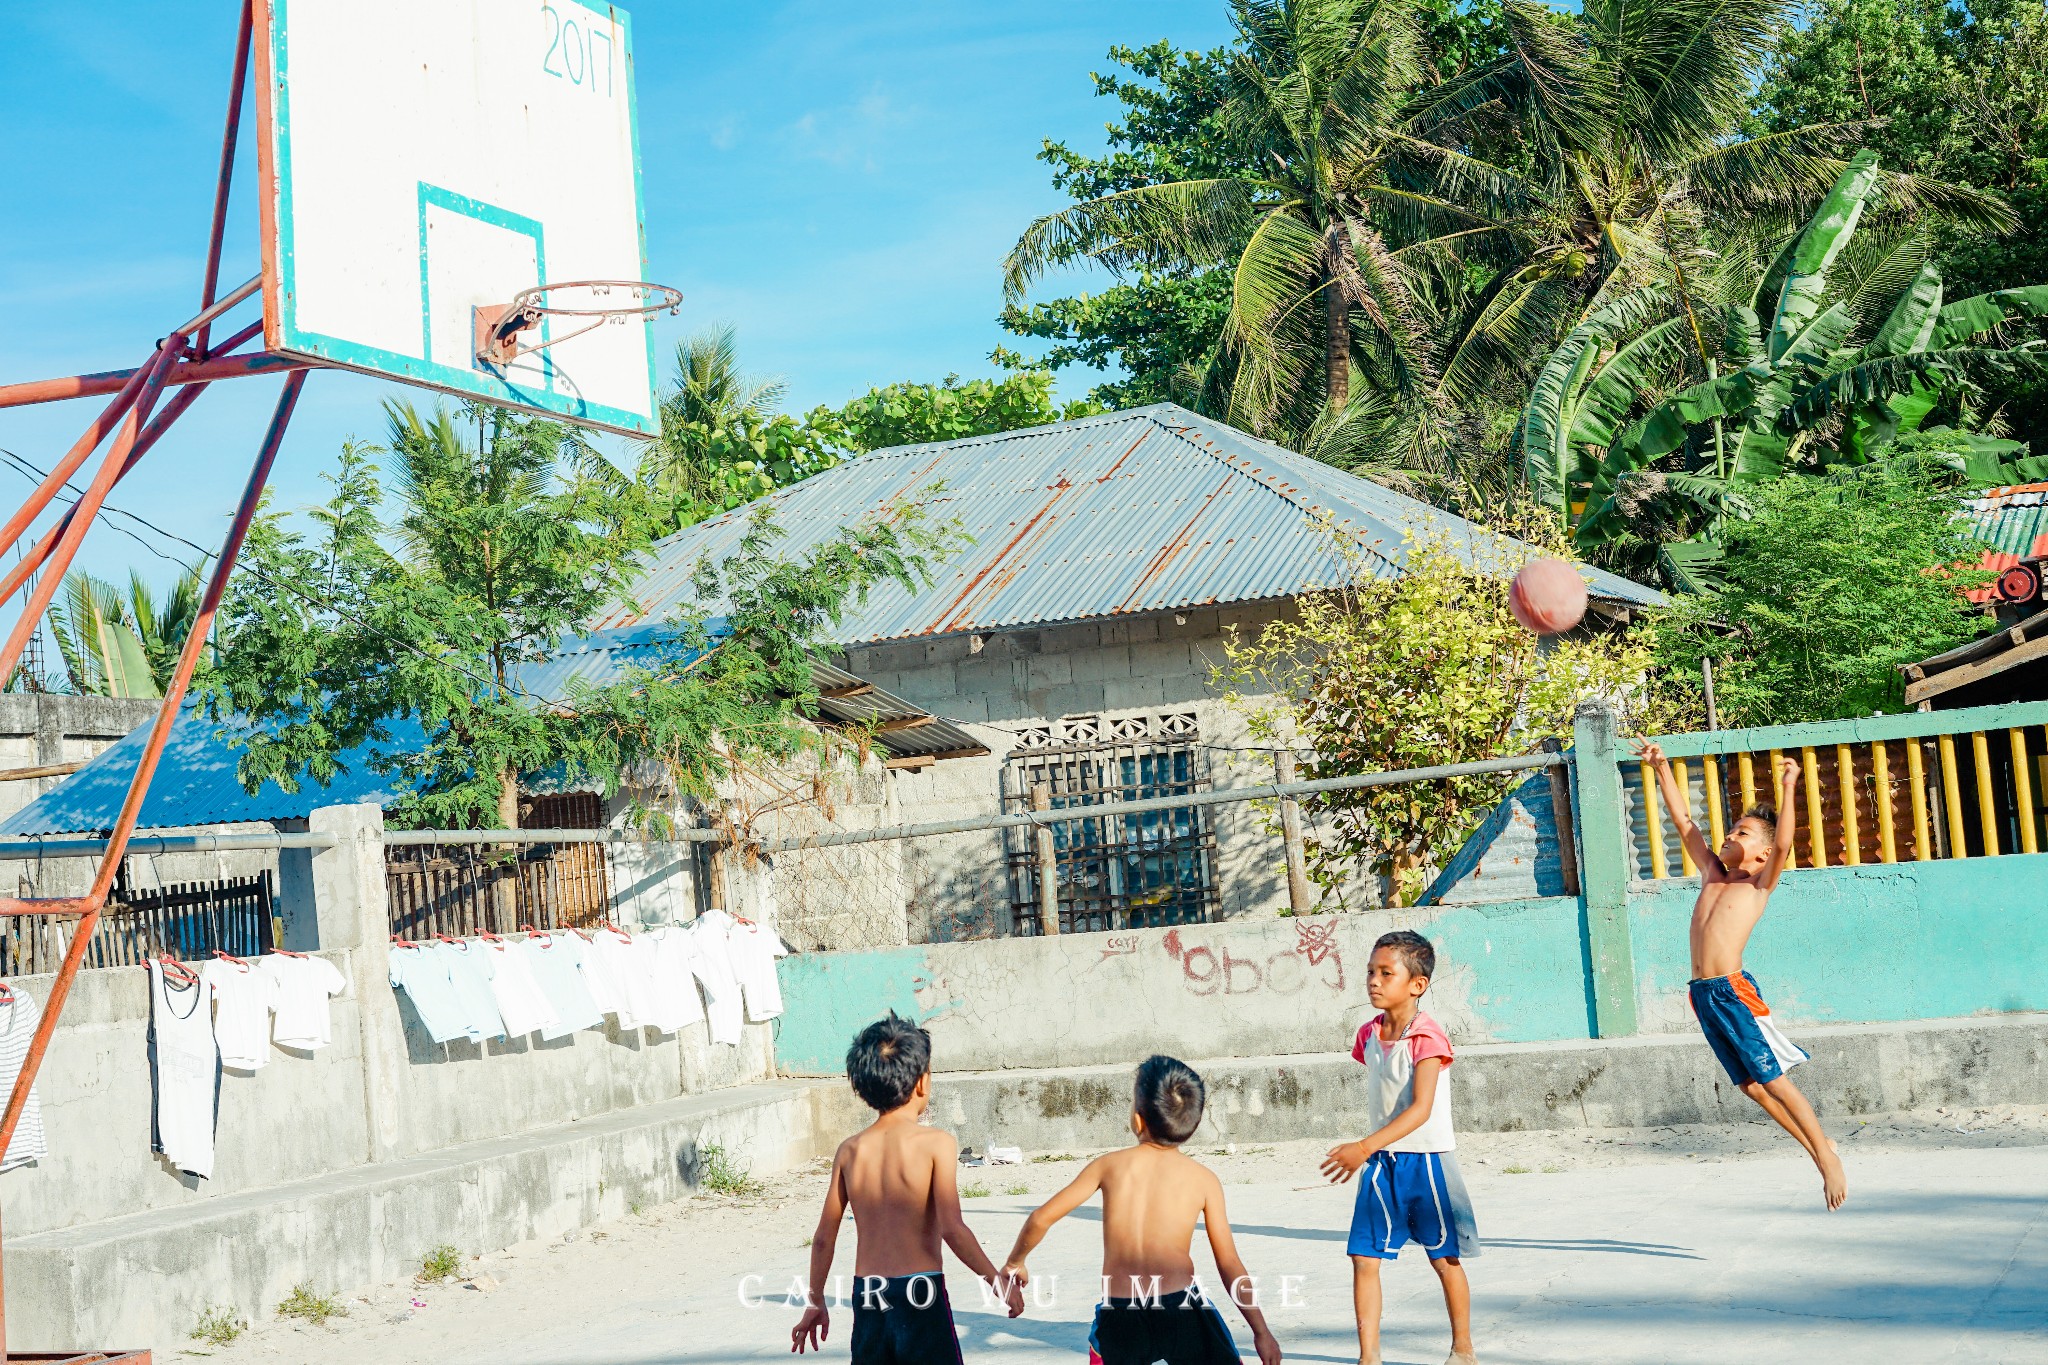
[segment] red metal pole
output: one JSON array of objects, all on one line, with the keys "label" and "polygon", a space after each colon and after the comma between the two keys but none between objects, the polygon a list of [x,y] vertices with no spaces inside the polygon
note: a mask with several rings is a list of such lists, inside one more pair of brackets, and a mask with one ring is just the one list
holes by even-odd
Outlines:
[{"label": "red metal pole", "polygon": [[[62,902],[46,908],[76,908],[81,917],[52,986],[38,1025],[0,1121],[0,1154],[10,1143],[59,1018],[138,820],[142,803],[161,758],[270,473],[305,378],[303,371],[289,375],[219,557],[133,777],[91,890],[83,900]],[[0,1365],[7,1361],[4,1294],[0,1294]],[[21,913],[22,902],[11,898],[0,902],[0,913]]]},{"label": "red metal pole", "polygon": [[183,349],[187,339],[182,333],[174,332],[168,336],[150,366],[135,401],[91,485],[72,510],[72,524],[59,539],[51,556],[52,570],[35,587],[4,646],[0,646],[0,680],[10,679],[29,638],[39,629],[41,619],[88,528],[137,440],[142,425],[162,388],[175,356]]},{"label": "red metal pole", "polygon": [[161,349],[150,363],[135,370],[121,372],[126,378],[115,400],[106,407],[0,530],[0,553],[12,547],[74,473],[128,412],[142,388],[146,376],[163,356]]},{"label": "red metal pole", "polygon": [[[116,484],[139,463],[141,459],[209,386],[206,382],[183,388],[150,422],[138,437],[130,453],[115,477]],[[72,524],[76,511],[75,507],[66,511],[64,515],[0,581],[0,602],[10,598],[46,561],[54,547]]]},{"label": "red metal pole", "polygon": [[[115,393],[134,381],[138,370],[121,370],[0,386],[0,409]],[[270,353],[241,356],[221,356],[182,363],[173,370],[165,383],[177,386],[248,375],[286,372],[312,367],[318,362]]]},{"label": "red metal pole", "polygon": [[[241,10],[230,97],[226,117],[213,213],[208,257],[202,292],[202,308],[212,305],[215,300],[232,182],[234,159],[251,51],[253,24],[253,0],[244,0]],[[195,347],[202,356],[207,352],[210,324],[204,324],[195,335]]]}]

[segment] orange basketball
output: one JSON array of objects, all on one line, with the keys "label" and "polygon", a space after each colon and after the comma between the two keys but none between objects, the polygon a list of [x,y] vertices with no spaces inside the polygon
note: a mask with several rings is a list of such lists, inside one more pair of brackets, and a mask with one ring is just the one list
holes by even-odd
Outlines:
[{"label": "orange basketball", "polygon": [[1517,621],[1533,633],[1543,636],[1554,635],[1571,629],[1581,621],[1587,608],[1587,592],[1585,582],[1572,564],[1556,558],[1536,558],[1527,563],[1514,578],[1510,592],[1510,607]]}]

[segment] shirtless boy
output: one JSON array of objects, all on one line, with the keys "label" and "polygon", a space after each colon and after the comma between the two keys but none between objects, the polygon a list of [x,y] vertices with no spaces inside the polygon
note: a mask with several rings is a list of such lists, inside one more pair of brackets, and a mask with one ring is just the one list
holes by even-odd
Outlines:
[{"label": "shirtless boy", "polygon": [[1204,1222],[1219,1277],[1251,1329],[1260,1365],[1279,1365],[1282,1354],[1263,1317],[1228,1223],[1221,1183],[1215,1174],[1179,1150],[1198,1127],[1206,1101],[1202,1078],[1180,1061],[1155,1054],[1137,1069],[1131,1128],[1137,1144],[1092,1161],[1071,1184],[1029,1216],[1003,1269],[1018,1284],[1027,1280],[1026,1259],[1055,1223],[1100,1191],[1102,1195],[1102,1293],[1090,1339],[1091,1365],[1237,1365],[1241,1356],[1219,1312],[1199,1293],[1190,1248],[1197,1218]]},{"label": "shirtless boy", "polygon": [[1743,813],[1716,854],[1689,815],[1688,801],[1659,745],[1640,740],[1636,755],[1654,768],[1664,803],[1703,881],[1689,929],[1692,964],[1691,1001],[1704,1035],[1731,1080],[1802,1145],[1821,1173],[1826,1207],[1836,1209],[1846,1200],[1846,1175],[1834,1145],[1826,1136],[1809,1103],[1785,1073],[1809,1057],[1775,1025],[1752,976],[1743,969],[1743,951],[1791,854],[1795,830],[1793,801],[1800,775],[1799,764],[1787,758],[1779,765],[1776,809],[1764,804]]},{"label": "shirtless boy", "polygon": [[858,1235],[855,1269],[857,1284],[851,1350],[853,1365],[960,1365],[961,1356],[943,1275],[941,1243],[1007,1300],[1012,1318],[1022,1312],[1021,1287],[1000,1285],[995,1267],[963,1220],[957,1189],[957,1143],[949,1133],[921,1125],[930,1096],[930,1041],[927,1032],[892,1013],[857,1036],[847,1056],[847,1074],[854,1089],[879,1115],[870,1126],[842,1142],[835,1155],[823,1211],[813,1239],[807,1309],[792,1333],[792,1351],[821,1350],[829,1328],[826,1286],[844,1213],[851,1206]]}]

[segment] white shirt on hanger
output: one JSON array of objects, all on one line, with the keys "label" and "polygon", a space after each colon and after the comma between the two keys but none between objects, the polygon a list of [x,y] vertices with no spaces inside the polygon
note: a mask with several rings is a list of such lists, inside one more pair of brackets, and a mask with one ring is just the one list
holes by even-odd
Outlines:
[{"label": "white shirt on hanger", "polygon": [[453,982],[443,944],[426,944],[407,947],[394,944],[389,951],[389,977],[393,989],[404,989],[414,1009],[433,1042],[444,1043],[460,1038],[481,1042],[484,1035],[471,1018]]},{"label": "white shirt on hanger", "polygon": [[431,950],[440,953],[447,967],[451,985],[471,1030],[471,1037],[478,1042],[506,1036],[506,1028],[493,986],[496,955],[487,952],[482,940],[462,940],[441,944]]},{"label": "white shirt on hanger", "polygon": [[[0,1002],[0,1096],[10,1096],[21,1072],[34,1034],[41,1018],[41,1007],[35,999],[17,985],[9,990],[10,998]],[[0,1156],[0,1172],[46,1157],[48,1150],[38,1093],[32,1084],[21,1118],[4,1154]]]},{"label": "white shirt on hanger", "polygon": [[[600,1015],[620,1015],[624,1007],[622,988],[614,978],[608,961],[598,944],[604,938],[616,939],[616,935],[602,928],[586,937],[582,932],[570,932],[578,945],[578,965],[586,986]],[[626,1020],[621,1018],[622,1026],[630,1027]]]},{"label": "white shirt on hanger", "polygon": [[532,934],[513,948],[522,954],[526,965],[555,1016],[554,1023],[541,1026],[542,1038],[551,1041],[599,1024],[602,1017],[579,969],[585,943],[568,931],[557,931],[545,934]]},{"label": "white shirt on hanger", "polygon": [[775,959],[788,955],[776,932],[759,924],[736,922],[729,931],[727,938],[732,967],[744,1000],[747,1021],[759,1023],[777,1018],[785,1010],[775,965]]},{"label": "white shirt on hanger", "polygon": [[215,1032],[223,1066],[251,1072],[261,1069],[269,1059],[273,1011],[276,999],[276,977],[259,962],[243,963],[217,958],[203,963],[198,972],[213,988]]},{"label": "white shirt on hanger", "polygon": [[323,957],[275,953],[263,955],[257,966],[272,975],[274,986],[272,1040],[280,1046],[313,1051],[329,1045],[332,1040],[330,998],[344,993],[348,984],[338,969]]},{"label": "white shirt on hanger", "polygon": [[152,1147],[182,1172],[209,1179],[214,1160],[220,1061],[211,1014],[212,986],[203,978],[191,985],[168,981],[158,961],[148,962],[151,1002],[148,1044],[154,1091]]},{"label": "white shirt on hanger", "polygon": [[676,1032],[704,1020],[705,1015],[696,984],[704,973],[698,963],[694,939],[686,930],[672,926],[656,930],[641,937],[649,944],[650,974],[657,1013],[652,1023],[662,1032]]},{"label": "white shirt on hanger", "polygon": [[738,978],[734,970],[729,935],[736,922],[722,909],[713,908],[694,921],[685,932],[693,939],[700,964],[697,971],[705,985],[711,1042],[734,1045],[740,1041],[743,1029],[742,995]]},{"label": "white shirt on hanger", "polygon": [[651,951],[642,947],[642,939],[605,928],[596,933],[591,945],[593,962],[610,983],[614,991],[613,1010],[622,1029],[634,1029],[651,1023],[654,1012],[653,998],[647,969],[651,959]]},{"label": "white shirt on hanger", "polygon": [[534,977],[523,951],[508,943],[483,940],[474,947],[489,959],[493,971],[491,987],[509,1037],[518,1038],[559,1023],[555,1011]]}]

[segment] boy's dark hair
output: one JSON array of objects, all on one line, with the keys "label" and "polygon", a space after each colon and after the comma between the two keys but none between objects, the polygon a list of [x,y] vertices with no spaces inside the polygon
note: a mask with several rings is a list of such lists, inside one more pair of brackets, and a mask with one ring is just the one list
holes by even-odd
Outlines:
[{"label": "boy's dark hair", "polygon": [[1752,806],[1741,815],[1738,820],[1756,820],[1761,822],[1768,828],[1774,829],[1777,822],[1777,810],[1772,802],[1762,802]]},{"label": "boy's dark hair", "polygon": [[1384,934],[1375,941],[1374,949],[1389,948],[1395,950],[1409,974],[1434,979],[1435,955],[1432,943],[1418,933],[1407,929]]},{"label": "boy's dark hair", "polygon": [[846,1071],[851,1085],[863,1101],[879,1112],[888,1113],[908,1103],[919,1080],[930,1071],[931,1047],[928,1031],[903,1019],[892,1010],[888,1015],[860,1031],[846,1055]]},{"label": "boy's dark hair", "polygon": [[1204,1082],[1198,1073],[1181,1061],[1164,1055],[1152,1055],[1138,1066],[1135,1079],[1134,1108],[1143,1121],[1146,1135],[1156,1141],[1176,1146],[1188,1140],[1196,1131],[1204,1113],[1206,1094]]}]

